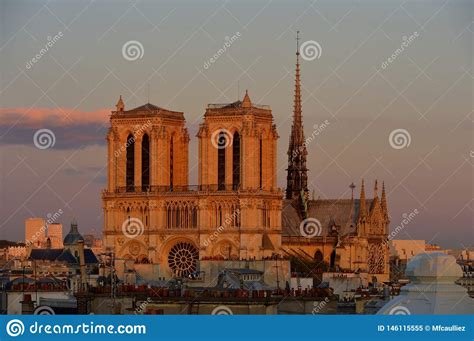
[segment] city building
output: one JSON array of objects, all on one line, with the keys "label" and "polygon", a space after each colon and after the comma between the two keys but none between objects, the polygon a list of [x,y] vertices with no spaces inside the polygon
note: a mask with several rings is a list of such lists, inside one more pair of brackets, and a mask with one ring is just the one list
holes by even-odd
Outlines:
[{"label": "city building", "polygon": [[43,247],[46,242],[46,235],[47,225],[45,219],[41,218],[29,218],[25,220],[25,244],[29,247]]},{"label": "city building", "polygon": [[51,247],[54,248],[62,248],[63,246],[63,241],[62,224],[58,223],[47,224],[47,238],[49,238],[51,242]]}]

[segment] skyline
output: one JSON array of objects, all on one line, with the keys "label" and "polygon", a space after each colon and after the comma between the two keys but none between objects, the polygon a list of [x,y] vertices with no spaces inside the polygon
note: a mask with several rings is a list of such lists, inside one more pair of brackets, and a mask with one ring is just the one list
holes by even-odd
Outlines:
[{"label": "skyline", "polygon": [[[164,2],[159,4],[120,2],[111,7],[104,2],[74,4],[77,8],[66,7],[63,2],[38,3],[36,10],[23,7],[27,2],[5,2],[1,3],[2,13],[11,13],[3,22],[0,47],[2,74],[0,124],[2,170],[0,239],[19,239],[25,217],[43,216],[61,209],[66,213],[59,220],[66,228],[74,214],[83,233],[102,230],[100,192],[105,186],[107,112],[113,110],[119,95],[123,95],[127,110],[148,102],[170,110],[184,111],[190,133],[190,184],[197,184],[197,141],[196,134],[207,104],[241,100],[246,88],[253,102],[271,105],[280,138],[278,142],[278,186],[284,188],[288,141],[291,122],[295,59],[295,34],[300,29],[303,42],[314,40],[321,45],[321,57],[314,60],[303,60],[301,65],[303,116],[306,138],[314,137],[308,145],[309,188],[323,198],[350,198],[350,183],[356,183],[355,198],[359,194],[361,178],[365,178],[367,196],[372,197],[374,180],[386,183],[392,232],[402,222],[404,213],[419,212],[410,223],[397,234],[396,239],[423,239],[447,247],[461,248],[473,244],[472,219],[472,43],[469,39],[469,2],[431,4],[432,13],[426,14],[414,5],[393,1],[373,7],[363,0],[361,7],[303,1],[292,3],[291,11],[286,1],[265,1],[242,5],[237,2],[210,2],[197,6]],[[54,132],[55,146],[42,150],[33,145],[33,133],[44,128]],[[124,58],[121,47],[134,39],[143,45],[143,57],[133,61]],[[403,149],[393,148],[389,142],[390,133],[398,129],[408,130],[411,143]],[[50,50],[28,69],[27,64],[48,39],[59,32],[65,33]],[[209,63],[210,58],[237,32],[242,33],[215,62]],[[414,31],[419,34],[391,63],[387,60]],[[111,9],[110,18],[96,18],[105,9]],[[161,14],[155,21],[144,19],[154,12]],[[75,54],[73,47],[86,46]],[[284,18],[286,22],[275,24],[277,18]]]}]

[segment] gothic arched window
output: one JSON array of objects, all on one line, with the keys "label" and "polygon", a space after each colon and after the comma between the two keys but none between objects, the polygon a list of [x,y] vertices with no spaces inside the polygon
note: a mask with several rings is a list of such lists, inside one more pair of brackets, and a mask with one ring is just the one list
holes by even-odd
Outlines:
[{"label": "gothic arched window", "polygon": [[218,189],[221,190],[225,189],[225,166],[226,156],[225,158],[226,150],[226,144],[221,142],[222,141],[226,141],[227,137],[225,133],[226,132],[220,132],[219,135],[218,139],[219,143],[218,148],[218,166],[217,164],[218,172]]},{"label": "gothic arched window", "polygon": [[173,186],[173,166],[174,156],[174,152],[173,135],[170,140],[170,158],[169,163],[170,161],[169,168],[170,186],[170,190],[172,190]]},{"label": "gothic arched window", "polygon": [[135,152],[134,147],[135,149],[135,140],[134,135],[130,134],[127,138],[126,147],[126,190],[129,191],[134,191],[134,178],[135,174],[134,170]]},{"label": "gothic arched window", "polygon": [[142,165],[142,189],[143,191],[147,191],[150,184],[150,146],[149,138],[147,134],[145,134],[142,139],[142,147],[141,151]]},{"label": "gothic arched window", "polygon": [[262,138],[260,138],[259,143],[259,187],[260,189],[262,188],[263,178],[262,180],[263,172],[263,151],[263,143]]},{"label": "gothic arched window", "polygon": [[318,265],[323,262],[323,255],[321,251],[319,250],[317,250],[314,256],[314,260],[316,261],[317,265]]},{"label": "gothic arched window", "polygon": [[233,136],[233,167],[232,165],[233,172],[233,190],[235,190],[239,189],[240,185],[241,164],[240,147],[240,136],[238,132],[235,132]]}]

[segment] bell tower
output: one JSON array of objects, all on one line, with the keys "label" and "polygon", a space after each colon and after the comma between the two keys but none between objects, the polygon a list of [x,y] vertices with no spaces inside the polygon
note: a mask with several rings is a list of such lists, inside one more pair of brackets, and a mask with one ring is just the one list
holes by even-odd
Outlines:
[{"label": "bell tower", "polygon": [[243,100],[227,104],[209,104],[204,115],[204,121],[201,125],[198,133],[199,143],[199,186],[220,190],[259,190],[272,191],[277,189],[276,180],[277,141],[278,136],[270,107],[252,103],[247,90]]}]

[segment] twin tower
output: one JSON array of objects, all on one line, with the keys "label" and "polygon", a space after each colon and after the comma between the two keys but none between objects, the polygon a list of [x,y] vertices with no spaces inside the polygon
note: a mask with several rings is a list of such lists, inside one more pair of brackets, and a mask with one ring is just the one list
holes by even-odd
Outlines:
[{"label": "twin tower", "polygon": [[[185,125],[184,114],[147,104],[127,111],[121,97],[110,117],[110,128],[107,136],[108,146],[108,185],[102,196],[105,220],[104,225],[104,236],[105,246],[114,251],[117,257],[138,262],[158,264],[161,276],[185,276],[197,270],[197,259],[261,259],[279,252],[281,244],[281,214],[283,193],[277,188],[277,141],[278,137],[271,110],[268,106],[253,104],[247,92],[242,101],[225,104],[209,104],[198,132],[198,162],[189,161],[189,135]],[[189,170],[198,172],[198,183],[190,185],[188,181]]]}]

